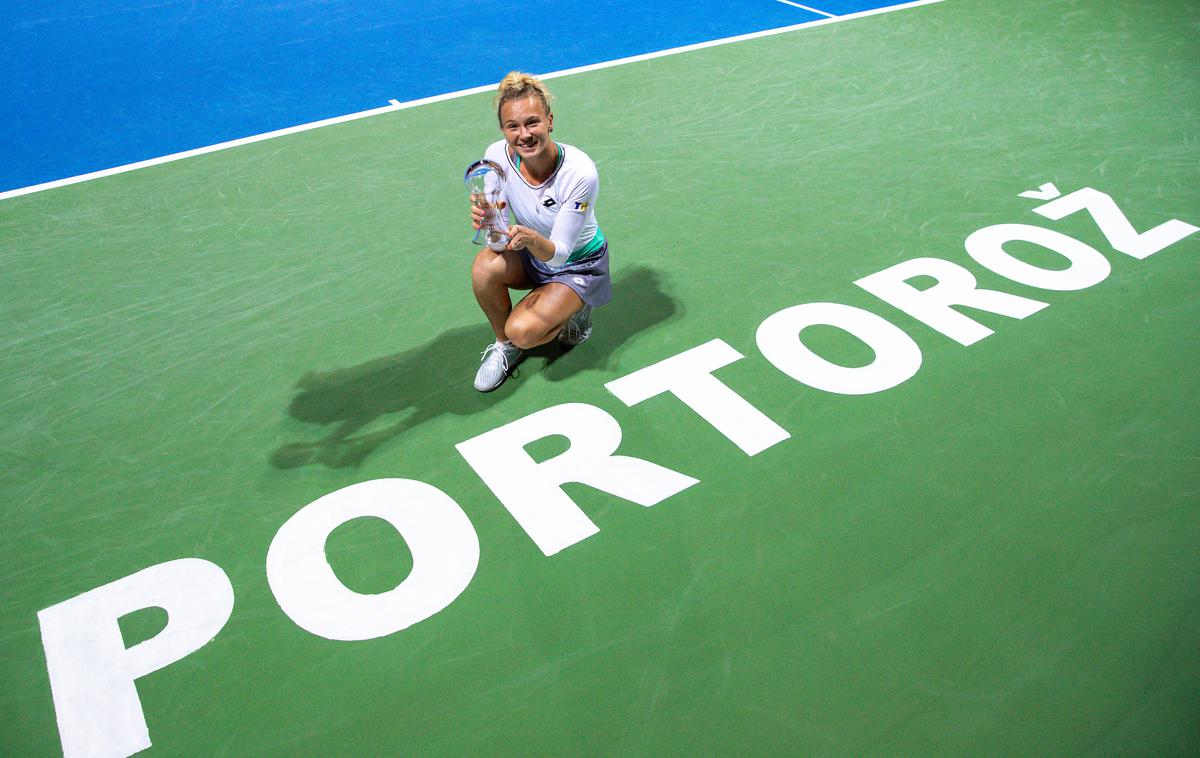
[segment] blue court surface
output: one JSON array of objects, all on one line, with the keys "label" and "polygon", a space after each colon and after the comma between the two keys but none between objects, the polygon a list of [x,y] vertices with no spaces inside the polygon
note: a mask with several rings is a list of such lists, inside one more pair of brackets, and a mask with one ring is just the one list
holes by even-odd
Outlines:
[{"label": "blue court surface", "polygon": [[[0,193],[381,106],[494,83],[511,69],[543,73],[895,5],[877,0],[831,0],[792,4],[777,0],[706,1],[686,4],[655,0],[629,4],[615,0],[538,6],[532,11],[492,0],[427,3],[338,0],[317,3],[148,1],[100,3],[71,0],[49,4],[7,3],[0,12],[0,64],[6,72],[0,84]],[[521,17],[532,13],[540,19],[535,25]]]}]

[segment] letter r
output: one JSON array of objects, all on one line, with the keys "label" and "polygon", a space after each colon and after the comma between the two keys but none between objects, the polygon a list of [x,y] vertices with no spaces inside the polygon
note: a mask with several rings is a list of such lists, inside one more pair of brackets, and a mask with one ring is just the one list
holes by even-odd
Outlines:
[{"label": "letter r", "polygon": [[[569,482],[581,483],[649,508],[699,481],[646,460],[614,454],[621,440],[621,427],[611,415],[589,404],[571,403],[544,409],[456,445],[457,449],[547,557],[600,531],[560,486]],[[555,457],[539,463],[529,455],[524,446],[551,435],[565,435],[571,444],[568,450]]]}]

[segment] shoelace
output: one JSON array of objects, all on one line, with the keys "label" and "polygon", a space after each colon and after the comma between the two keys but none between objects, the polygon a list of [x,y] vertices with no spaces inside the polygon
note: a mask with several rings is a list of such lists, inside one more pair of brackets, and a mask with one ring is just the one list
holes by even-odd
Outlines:
[{"label": "shoelace", "polygon": [[590,316],[591,308],[586,306],[574,313],[568,320],[563,329],[569,339],[577,339],[582,336],[584,329],[581,322],[586,318]]},{"label": "shoelace", "polygon": [[481,362],[486,361],[489,353],[496,351],[500,351],[500,356],[503,363],[503,370],[507,371],[509,367],[507,353],[503,347],[497,343],[492,343],[486,347],[484,351],[481,354]]}]

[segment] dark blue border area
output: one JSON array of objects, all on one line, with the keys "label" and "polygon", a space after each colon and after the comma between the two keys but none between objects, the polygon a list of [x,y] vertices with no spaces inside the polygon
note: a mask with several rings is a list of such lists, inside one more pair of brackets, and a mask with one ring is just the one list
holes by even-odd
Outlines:
[{"label": "dark blue border area", "polygon": [[[695,43],[816,20],[823,17],[775,0],[707,0],[685,3],[650,0],[634,3],[606,0],[527,7],[490,0],[425,2],[366,0],[129,1],[63,0],[51,3],[8,3],[0,12],[0,151],[0,191],[15,189],[386,105],[390,99],[405,101],[492,83],[514,68],[542,73]],[[903,3],[822,0],[801,3],[838,15]]]}]

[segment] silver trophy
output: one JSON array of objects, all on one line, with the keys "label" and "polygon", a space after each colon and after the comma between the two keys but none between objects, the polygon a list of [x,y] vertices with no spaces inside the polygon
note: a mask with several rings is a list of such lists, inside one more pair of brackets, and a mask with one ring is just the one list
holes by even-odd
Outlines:
[{"label": "silver trophy", "polygon": [[507,245],[507,239],[502,232],[508,228],[498,206],[503,190],[505,178],[504,170],[495,162],[487,159],[483,159],[470,164],[464,176],[464,181],[473,206],[484,209],[485,219],[471,241],[476,245],[487,245],[492,251],[503,251]]}]

